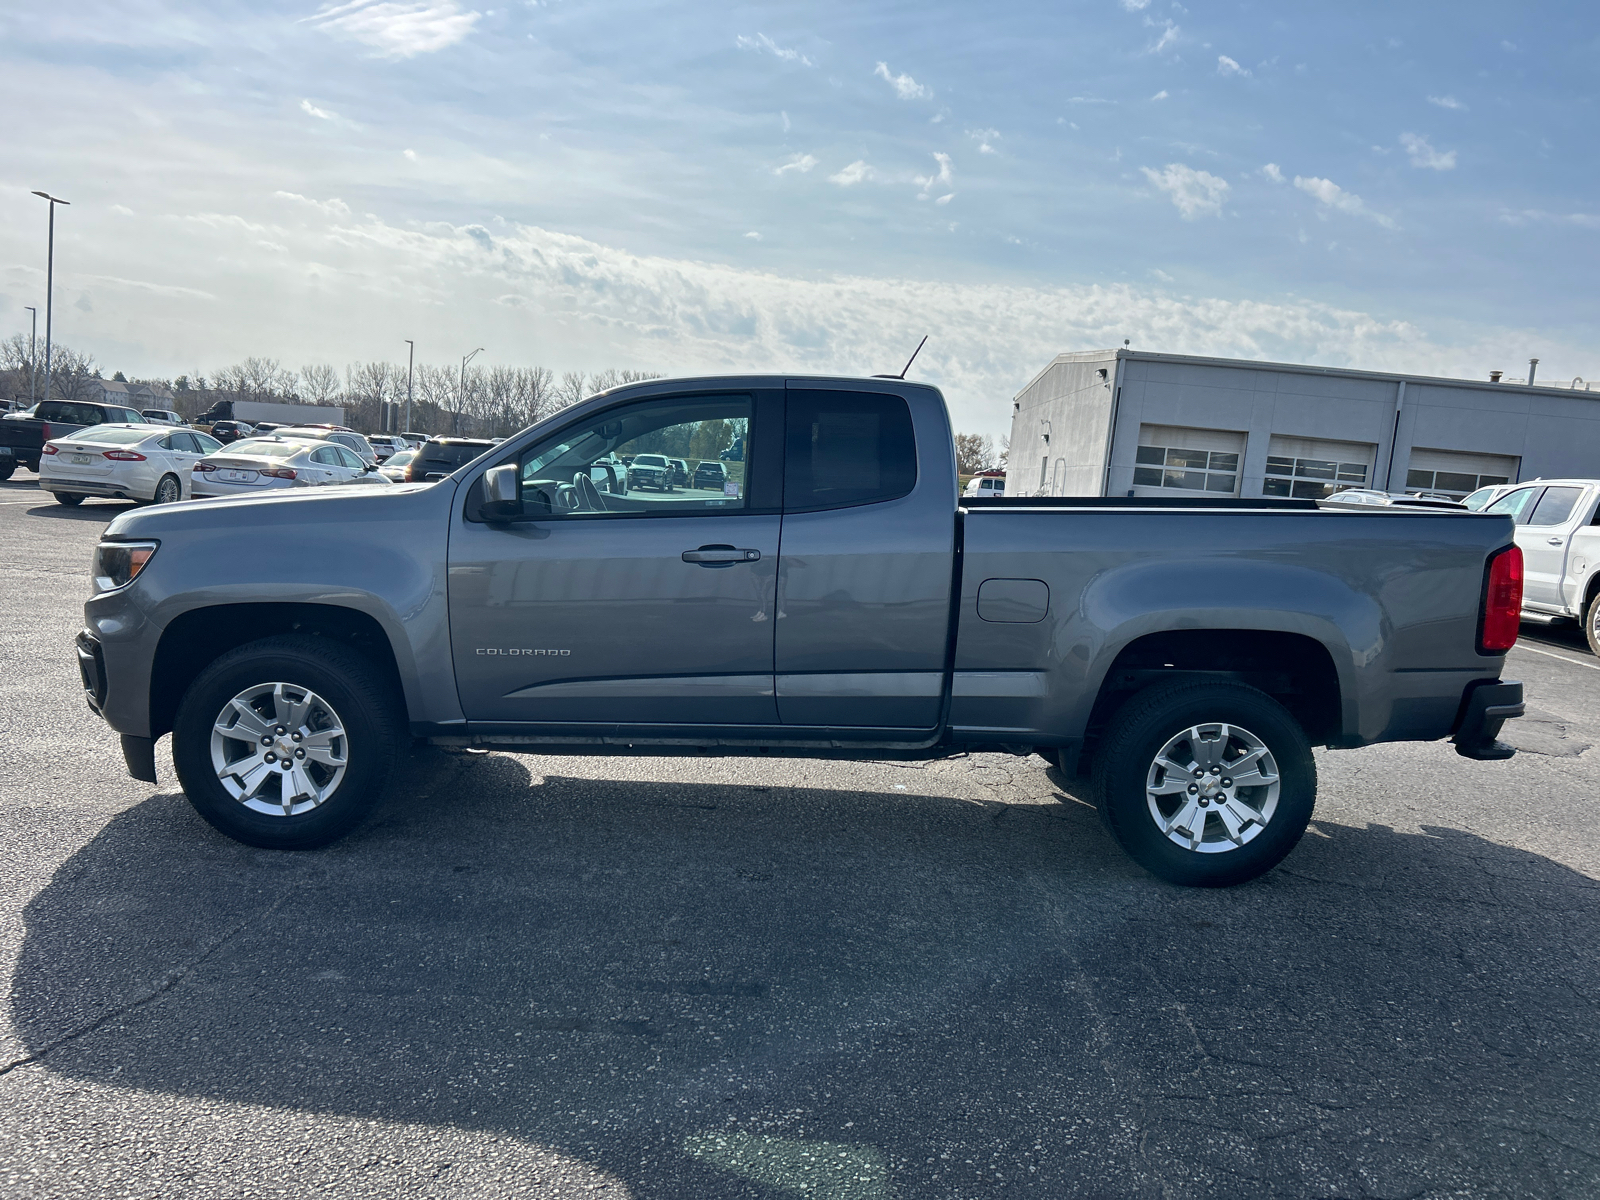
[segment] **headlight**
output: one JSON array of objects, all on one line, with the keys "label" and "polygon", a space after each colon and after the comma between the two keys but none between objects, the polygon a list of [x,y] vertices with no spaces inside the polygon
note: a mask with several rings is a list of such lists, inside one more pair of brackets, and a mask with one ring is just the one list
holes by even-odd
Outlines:
[{"label": "headlight", "polygon": [[97,545],[92,562],[91,573],[94,591],[100,593],[123,587],[132,582],[144,568],[160,544],[154,541],[137,542],[102,542]]}]

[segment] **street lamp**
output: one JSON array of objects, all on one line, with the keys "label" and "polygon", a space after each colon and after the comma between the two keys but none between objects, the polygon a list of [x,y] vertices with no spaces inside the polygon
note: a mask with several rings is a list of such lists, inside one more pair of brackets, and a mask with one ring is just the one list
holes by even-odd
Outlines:
[{"label": "street lamp", "polygon": [[46,321],[46,362],[44,400],[48,401],[50,393],[52,340],[53,274],[53,243],[54,209],[57,204],[69,205],[71,203],[54,197],[47,192],[35,190],[33,194],[47,200],[49,207],[49,223],[48,227]]},{"label": "street lamp", "polygon": [[462,363],[456,409],[453,415],[452,433],[459,433],[459,417],[464,398],[464,382],[466,365],[479,353],[485,349],[480,347],[464,357]]},{"label": "street lamp", "polygon": [[37,308],[33,306],[24,306],[32,315],[29,348],[29,364],[30,404],[36,402],[36,389],[37,375],[36,352],[35,348],[37,328]]},{"label": "street lamp", "polygon": [[410,339],[404,339],[408,345],[408,377],[406,411],[403,432],[410,433],[412,421],[412,388],[414,361],[414,341]]}]

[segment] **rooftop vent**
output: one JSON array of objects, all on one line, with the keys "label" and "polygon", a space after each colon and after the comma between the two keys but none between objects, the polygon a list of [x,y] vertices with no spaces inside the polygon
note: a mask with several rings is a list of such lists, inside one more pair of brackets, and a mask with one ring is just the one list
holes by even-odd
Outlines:
[{"label": "rooftop vent", "polygon": [[1498,370],[1493,370],[1489,372],[1489,381],[1492,383],[1500,383],[1504,371]]}]

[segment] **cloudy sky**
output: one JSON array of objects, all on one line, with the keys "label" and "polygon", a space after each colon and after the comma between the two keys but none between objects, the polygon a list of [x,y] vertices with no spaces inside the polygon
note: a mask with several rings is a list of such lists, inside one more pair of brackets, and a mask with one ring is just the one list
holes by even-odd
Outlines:
[{"label": "cloudy sky", "polygon": [[8,117],[0,192],[0,336],[28,328],[24,305],[42,303],[46,208],[35,187],[73,201],[57,215],[56,337],[129,374],[204,373],[253,353],[299,364],[403,357],[408,336],[424,361],[447,362],[482,344],[482,362],[575,369],[895,371],[926,334],[932,336],[914,374],[945,386],[962,426],[997,433],[1008,427],[1009,397],[1057,352],[1112,346],[1474,376],[1496,367],[1518,376],[1538,354],[1541,378],[1600,375],[1595,268],[1600,216],[1594,148],[1600,23],[1585,3],[1364,2],[1333,5],[1104,0],[1001,4],[706,4],[353,0],[343,4],[62,0],[0,10],[0,92]]}]

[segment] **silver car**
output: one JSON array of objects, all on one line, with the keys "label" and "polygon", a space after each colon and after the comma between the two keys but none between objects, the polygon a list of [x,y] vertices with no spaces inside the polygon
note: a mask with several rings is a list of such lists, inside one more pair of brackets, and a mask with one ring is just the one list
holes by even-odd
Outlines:
[{"label": "silver car", "polygon": [[200,498],[259,494],[270,489],[357,484],[392,486],[392,481],[378,473],[376,467],[365,463],[346,447],[329,441],[275,437],[242,439],[194,464],[191,495]]},{"label": "silver car", "polygon": [[345,428],[321,426],[287,426],[277,428],[274,432],[279,436],[303,439],[313,439],[327,441],[342,445],[356,453],[364,462],[375,465],[379,460],[372,446],[363,435]]},{"label": "silver car", "polygon": [[40,458],[39,483],[63,505],[73,506],[90,496],[130,499],[143,502],[172,503],[188,497],[192,468],[203,455],[222,450],[222,444],[205,433],[162,425],[117,423],[88,427],[46,442]]}]

